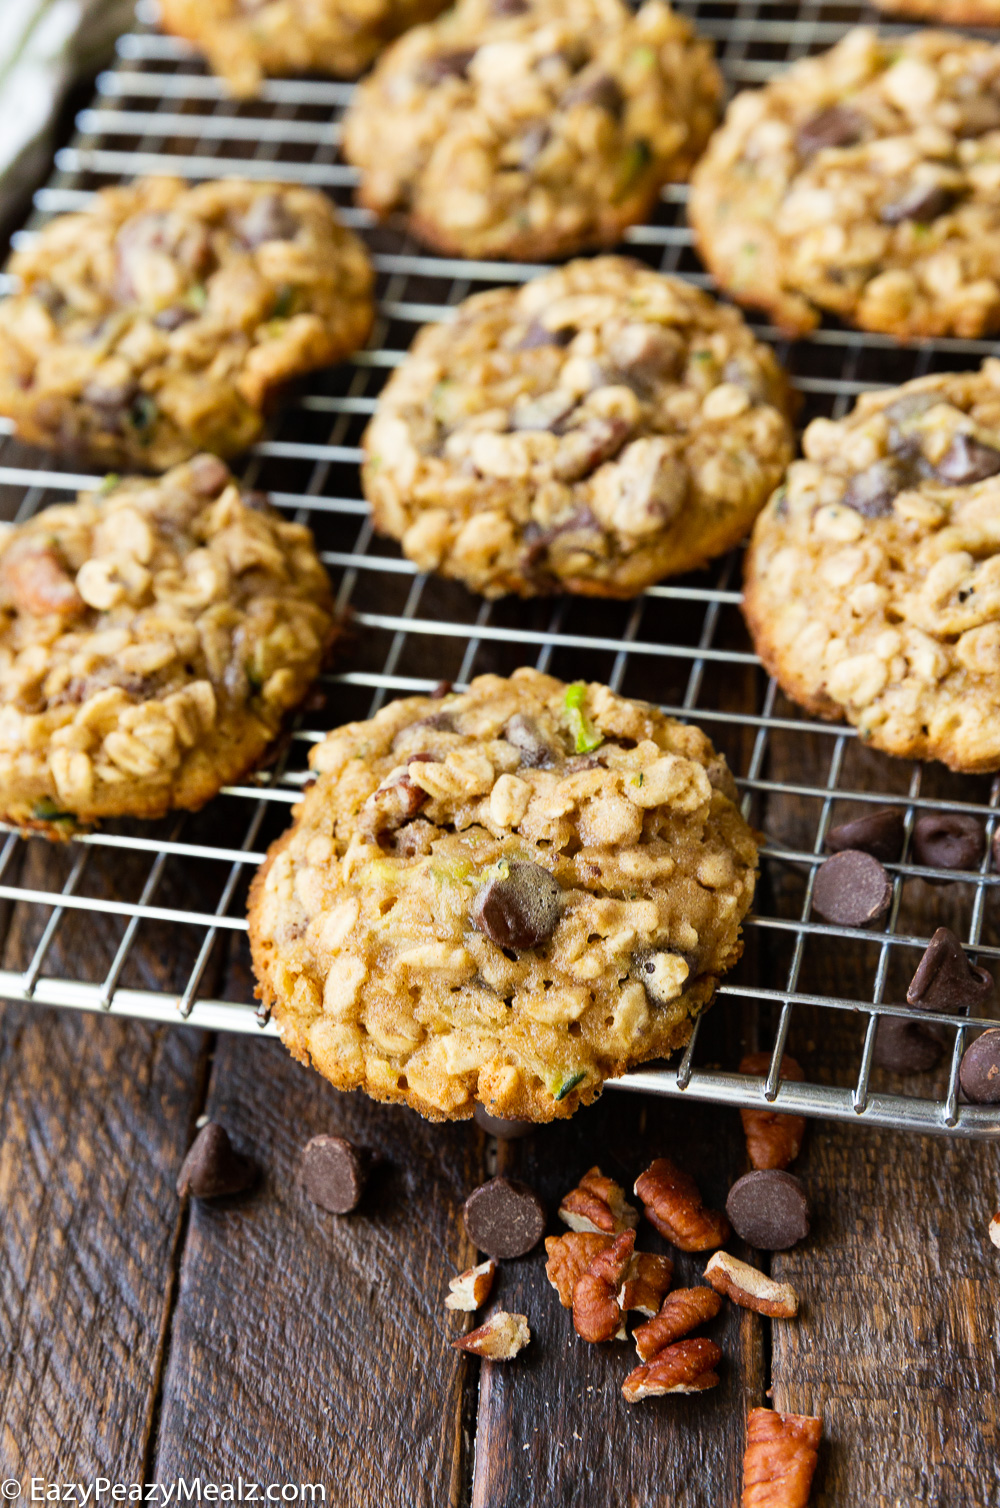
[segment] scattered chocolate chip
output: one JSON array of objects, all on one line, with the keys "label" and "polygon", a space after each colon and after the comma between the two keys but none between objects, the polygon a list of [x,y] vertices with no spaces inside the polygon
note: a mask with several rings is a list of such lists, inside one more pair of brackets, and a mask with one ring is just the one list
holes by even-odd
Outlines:
[{"label": "scattered chocolate chip", "polygon": [[975,871],[980,866],[985,846],[985,832],[982,822],[973,816],[959,813],[929,813],[916,818],[912,839],[912,854],[915,863],[922,867],[946,870]]},{"label": "scattered chocolate chip", "polygon": [[516,348],[521,350],[549,346],[567,347],[575,337],[577,332],[575,327],[568,325],[552,331],[538,320],[531,320]]},{"label": "scattered chocolate chip", "polygon": [[305,1146],[302,1156],[302,1179],[305,1192],[311,1202],[333,1214],[346,1214],[355,1209],[360,1201],[366,1184],[372,1161],[371,1153],[338,1136],[324,1134],[312,1138]]},{"label": "scattered chocolate chip", "polygon": [[860,850],[885,863],[898,861],[902,853],[904,841],[904,812],[898,808],[885,808],[868,812],[830,829],[826,836],[826,845],[835,852],[851,849]]},{"label": "scattered chocolate chip", "polygon": [[952,209],[960,196],[955,190],[938,184],[916,184],[897,200],[883,207],[878,216],[883,224],[893,225],[908,221],[928,223]]},{"label": "scattered chocolate chip", "polygon": [[532,1132],[535,1128],[535,1122],[516,1119],[503,1119],[492,1115],[477,1101],[474,1107],[473,1118],[476,1124],[487,1133],[503,1140],[511,1140],[518,1139]]},{"label": "scattered chocolate chip", "polygon": [[964,432],[957,432],[935,469],[937,477],[950,485],[963,486],[979,482],[1000,473],[1000,451],[981,443]]},{"label": "scattered chocolate chip", "polygon": [[617,115],[621,112],[624,102],[624,97],[619,86],[613,77],[605,72],[579,77],[572,82],[563,95],[561,104],[565,109],[579,104],[595,106],[613,115]]},{"label": "scattered chocolate chip", "polygon": [[907,989],[906,1002],[913,1007],[945,1014],[954,1014],[981,1006],[993,994],[994,984],[992,976],[985,968],[971,964],[956,934],[948,928],[942,927],[935,931]]},{"label": "scattered chocolate chip", "polygon": [[753,1170],[739,1179],[730,1190],[726,1203],[726,1211],[735,1232],[750,1245],[760,1250],[786,1250],[807,1238],[810,1229],[809,1204],[802,1183],[795,1177],[781,1169]]},{"label": "scattered chocolate chip", "polygon": [[1000,1104],[1000,1029],[993,1028],[983,1033],[965,1050],[960,1067],[960,1082],[962,1090],[969,1101],[979,1104]]},{"label": "scattered chocolate chip", "polygon": [[243,1192],[253,1184],[256,1178],[256,1170],[253,1163],[233,1149],[227,1130],[220,1124],[210,1121],[199,1131],[182,1164],[176,1183],[177,1192],[182,1198],[189,1195],[199,1199],[212,1199]]},{"label": "scattered chocolate chip", "polygon": [[887,516],[891,513],[894,499],[907,483],[904,470],[896,458],[886,457],[876,462],[850,479],[842,497],[842,503],[868,518],[877,518]]},{"label": "scattered chocolate chip", "polygon": [[443,680],[437,684],[430,694],[431,700],[440,700],[451,694],[453,687],[453,683],[449,680]]},{"label": "scattered chocolate chip", "polygon": [[463,1220],[467,1234],[477,1249],[496,1259],[516,1258],[525,1255],[535,1247],[544,1233],[546,1218],[544,1207],[535,1192],[526,1184],[499,1176],[473,1191],[463,1206]]},{"label": "scattered chocolate chip", "polygon": [[841,105],[833,105],[817,112],[806,119],[799,127],[796,134],[796,143],[800,156],[808,157],[823,149],[849,147],[857,144],[862,138],[865,128],[864,118],[857,112]]},{"label": "scattered chocolate chip", "polygon": [[477,895],[471,913],[474,924],[499,947],[520,950],[534,948],[549,938],[555,930],[560,916],[562,892],[559,882],[544,867],[529,861],[512,861],[507,864],[507,874],[491,879]]},{"label": "scattered chocolate chip", "polygon": [[881,863],[868,853],[855,849],[846,849],[833,855],[822,864],[817,872],[813,892],[813,907],[828,922],[849,927],[862,927],[882,916],[888,909],[892,894],[891,883]]},{"label": "scattered chocolate chip", "polygon": [[521,757],[521,765],[531,768],[540,768],[553,764],[555,756],[554,752],[542,738],[534,722],[523,714],[518,713],[511,717],[502,731],[503,739],[517,749]]},{"label": "scattered chocolate chip", "polygon": [[423,59],[418,68],[418,78],[421,83],[434,84],[441,82],[450,77],[466,78],[468,74],[468,67],[476,53],[477,48],[463,48],[442,52]]},{"label": "scattered chocolate chip", "polygon": [[933,1025],[898,1017],[884,1015],[879,1018],[874,1049],[874,1060],[877,1065],[887,1070],[904,1075],[926,1071],[936,1066],[944,1052],[943,1031]]}]

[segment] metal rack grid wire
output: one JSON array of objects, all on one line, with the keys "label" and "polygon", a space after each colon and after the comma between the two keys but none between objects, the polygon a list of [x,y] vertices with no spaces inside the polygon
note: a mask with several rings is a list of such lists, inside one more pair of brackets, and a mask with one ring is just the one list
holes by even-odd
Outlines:
[{"label": "metal rack grid wire", "polygon": [[[908,898],[921,884],[949,882],[959,900],[965,945],[987,967],[1000,961],[990,844],[1000,818],[1000,779],[974,779],[871,755],[845,727],[819,723],[785,700],[755,659],[740,618],[738,552],[699,576],[657,586],[633,603],[479,601],[456,585],[426,578],[372,531],[358,485],[359,439],[386,374],[399,363],[419,324],[440,319],[472,291],[533,276],[540,267],[436,257],[351,205],[355,173],[338,158],[339,121],[352,86],[323,80],[270,80],[254,102],[233,102],[187,47],[155,32],[153,8],[143,0],[136,30],[120,40],[115,68],[105,73],[20,238],[30,237],[51,215],[86,205],[98,187],[145,173],[172,173],[191,180],[236,174],[292,181],[327,190],[369,242],[378,275],[379,313],[369,348],[333,371],[318,374],[245,460],[245,482],[268,490],[279,507],[311,525],[357,632],[353,655],[325,680],[327,710],[301,716],[279,763],[250,782],[227,789],[204,813],[150,825],[112,823],[67,845],[58,881],[29,857],[45,843],[0,829],[0,903],[18,903],[34,912],[36,936],[25,968],[0,970],[0,997],[232,1031],[275,1033],[251,1003],[242,900],[248,879],[302,789],[309,747],[338,722],[372,715],[390,696],[429,692],[445,676],[461,689],[474,674],[531,664],[567,678],[594,677],[700,723],[728,756],[749,818],[768,827],[757,907],[747,922],[748,958],[721,984],[716,1012],[754,1010],[769,1027],[770,1068],[756,1079],[700,1062],[698,1028],[678,1064],[631,1073],[617,1087],[933,1132],[1000,1139],[1000,1111],[960,1101],[958,1070],[964,1045],[985,1020],[919,1014],[951,1035],[946,1065],[937,1077],[882,1084],[872,1056],[880,1014],[916,1015],[895,1004],[928,939],[910,924]],[[842,415],[859,392],[929,372],[975,364],[993,349],[987,342],[943,340],[901,349],[891,340],[829,326],[793,346],[759,321],[805,398],[805,415]],[[678,0],[703,33],[713,38],[730,89],[758,84],[787,62],[830,45],[866,12],[817,0]],[[906,809],[906,848],[891,870],[893,902],[880,927],[864,931],[823,924],[811,915],[812,886],[829,826],[851,812],[889,801]],[[792,1082],[779,1078],[781,1057],[796,1013],[857,1022],[857,1064],[848,1082]],[[95,481],[21,448],[6,431],[0,438],[0,495],[6,515],[21,519]],[[921,811],[972,813],[983,822],[987,843],[979,870],[961,875],[922,868],[910,858],[910,833]],[[684,220],[685,188],[670,187],[651,222],[627,233],[628,250],[651,266],[705,283]],[[84,912],[114,930],[110,962],[102,971],[61,969],[60,933]],[[167,925],[185,962],[182,988],[151,987],[137,961],[152,929]],[[836,960],[849,955],[865,989],[839,990]],[[245,965],[221,975],[214,962],[222,951]],[[814,751],[800,779],[796,750]],[[231,981],[216,996],[208,982],[221,976]]]}]

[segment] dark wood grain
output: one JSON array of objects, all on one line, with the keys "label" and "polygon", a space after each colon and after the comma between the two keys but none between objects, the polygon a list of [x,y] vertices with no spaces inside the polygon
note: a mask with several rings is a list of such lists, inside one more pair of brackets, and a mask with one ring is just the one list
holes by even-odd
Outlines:
[{"label": "dark wood grain", "polygon": [[[0,1008],[0,1380],[3,1422],[0,1474],[24,1481],[28,1476],[142,1479],[163,1354],[165,1328],[182,1214],[173,1190],[179,1152],[190,1134],[204,1084],[204,1035],[191,1030],[139,1025],[131,1021],[9,1004]],[[106,918],[71,914],[55,936],[50,967],[63,976],[106,969],[118,937]],[[13,906],[3,959],[8,969],[26,966],[46,918],[37,908]],[[37,840],[28,845],[21,877],[26,885],[48,886],[64,872],[67,856]],[[163,988],[170,988],[184,948],[154,951],[144,966]],[[98,893],[123,895],[121,865],[95,861],[93,881]]]},{"label": "dark wood grain", "polygon": [[[1000,1499],[1000,1466],[996,1452],[1000,1371],[1000,1265],[985,1230],[997,1200],[997,1149],[993,1146],[867,1130],[851,1124],[814,1123],[796,1169],[809,1190],[815,1211],[813,1235],[802,1248],[772,1258],[772,1272],[795,1286],[804,1300],[799,1320],[773,1323],[772,1402],[781,1409],[823,1414],[825,1440],[813,1500],[817,1508],[893,1508],[919,1504],[934,1508],[992,1508]],[[857,1069],[866,1019],[801,1010],[794,1018],[790,1048],[817,1078],[849,1083]],[[963,932],[970,924],[972,891],[962,884],[936,888],[913,880],[904,886],[900,930],[926,934],[944,922]],[[854,998],[865,999],[877,950],[871,945],[847,944],[812,951],[806,962],[805,981]],[[794,748],[776,741],[771,772],[806,780],[824,778],[830,740],[797,740]],[[910,768],[859,748],[850,749],[844,779],[860,789],[899,789]],[[784,838],[811,846],[816,806],[772,802],[767,820]],[[872,1085],[910,1094],[942,1089],[943,1074],[901,1080],[876,1069]],[[894,955],[886,999],[899,999],[920,954],[915,950]],[[924,788],[944,794],[978,795],[977,784],[928,768]],[[786,873],[776,879],[781,903],[787,909],[801,896],[801,877]],[[995,941],[997,916],[991,901],[985,921],[986,938]]]},{"label": "dark wood grain", "polygon": [[[360,1095],[339,1094],[317,1075],[298,1066],[273,1042],[229,1037],[218,1042],[207,1109],[261,1165],[261,1185],[248,1197],[192,1207],[163,1392],[156,1470],[161,1479],[197,1474],[275,1482],[322,1482],[336,1508],[440,1508],[460,1502],[467,1457],[463,1445],[464,1387],[471,1363],[449,1343],[465,1326],[443,1308],[448,1280],[474,1257],[458,1218],[461,1201],[482,1177],[482,1137],[471,1125],[431,1125],[407,1110],[379,1106]],[[320,1132],[344,1135],[381,1158],[357,1213],[338,1217],[310,1205],[298,1183],[301,1147]]]}]

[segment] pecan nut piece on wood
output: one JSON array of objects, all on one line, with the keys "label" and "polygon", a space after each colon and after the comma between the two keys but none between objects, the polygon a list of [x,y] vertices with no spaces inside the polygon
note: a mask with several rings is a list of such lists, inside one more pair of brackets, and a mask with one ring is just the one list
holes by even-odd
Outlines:
[{"label": "pecan nut piece on wood", "polygon": [[681,1341],[662,1350],[648,1363],[644,1363],[632,1371],[624,1382],[622,1390],[627,1401],[634,1402],[650,1396],[660,1396],[671,1393],[687,1393],[704,1391],[718,1385],[719,1377],[714,1369],[722,1358],[722,1351],[714,1342],[704,1337]]},{"label": "pecan nut piece on wood", "polygon": [[496,1260],[489,1258],[482,1263],[465,1271],[449,1280],[449,1294],[445,1300],[445,1307],[452,1310],[472,1312],[486,1302],[492,1288],[497,1266]]},{"label": "pecan nut piece on wood", "polygon": [[634,1207],[627,1203],[623,1188],[613,1180],[604,1176],[598,1166],[593,1166],[580,1180],[578,1186],[565,1196],[559,1207],[559,1217],[571,1230],[615,1235],[637,1226],[639,1217]]},{"label": "pecan nut piece on wood", "polygon": [[716,1291],[727,1296],[739,1306],[770,1317],[790,1318],[796,1315],[798,1308],[798,1296],[789,1284],[776,1282],[756,1268],[722,1251],[714,1253],[706,1268],[704,1276]]},{"label": "pecan nut piece on wood", "polygon": [[688,1252],[709,1250],[723,1245],[731,1233],[728,1220],[722,1213],[706,1209],[694,1178],[678,1169],[668,1158],[657,1158],[635,1183],[634,1191],[643,1202],[647,1219],[664,1238],[679,1249]]},{"label": "pecan nut piece on wood", "polygon": [[[758,1170],[787,1168],[798,1155],[805,1135],[806,1122],[804,1117],[776,1112],[767,1108],[742,1108],[740,1112],[751,1166]],[[739,1073],[751,1075],[766,1075],[770,1067],[771,1053],[761,1052],[745,1056],[739,1064]],[[792,1082],[803,1082],[805,1077],[803,1068],[787,1054],[782,1057],[780,1076]]]},{"label": "pecan nut piece on wood", "polygon": [[631,1263],[636,1233],[630,1230],[619,1234],[608,1249],[597,1254],[575,1284],[572,1303],[574,1328],[583,1339],[595,1343],[626,1338],[622,1310],[617,1297]]},{"label": "pecan nut piece on wood", "polygon": [[645,1324],[636,1328],[632,1334],[641,1361],[648,1362],[659,1352],[678,1341],[702,1324],[706,1323],[717,1315],[722,1305],[722,1296],[711,1288],[700,1286],[676,1290],[667,1296],[659,1312]]},{"label": "pecan nut piece on wood", "polygon": [[817,1417],[782,1413],[757,1407],[748,1415],[747,1440],[744,1458],[742,1508],[804,1508],[808,1501],[822,1430],[822,1421]]},{"label": "pecan nut piece on wood", "polygon": [[531,1333],[526,1315],[498,1311],[480,1326],[452,1342],[453,1348],[460,1349],[494,1361],[511,1359],[531,1340]]},{"label": "pecan nut piece on wood", "polygon": [[572,1308],[573,1294],[577,1282],[597,1254],[608,1249],[613,1243],[613,1236],[590,1232],[571,1231],[562,1236],[545,1238],[547,1258],[545,1269],[548,1280],[557,1293],[563,1308]]},{"label": "pecan nut piece on wood", "polygon": [[673,1262],[666,1256],[650,1253],[634,1253],[618,1298],[623,1314],[634,1310],[652,1317],[657,1313],[673,1278]]}]

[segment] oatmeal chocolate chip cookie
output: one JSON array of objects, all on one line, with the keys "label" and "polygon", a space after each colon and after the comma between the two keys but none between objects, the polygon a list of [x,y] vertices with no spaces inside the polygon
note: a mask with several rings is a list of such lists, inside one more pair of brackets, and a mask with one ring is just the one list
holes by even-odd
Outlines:
[{"label": "oatmeal chocolate chip cookie", "polygon": [[826,311],[861,327],[902,337],[948,335],[975,337],[1000,329],[1000,46],[936,30],[887,39],[857,28],[826,54],[802,60],[765,88],[738,95],[693,177],[689,214],[699,250],[719,283],[740,302],[764,308],[790,334],[809,331]]},{"label": "oatmeal chocolate chip cookie", "polygon": [[250,940],[261,1000],[272,1009],[286,1047],[342,1089],[362,1088],[378,1099],[406,1102],[430,1118],[467,1118],[478,1100],[493,1115],[544,1121],[567,1116],[599,1093],[604,1079],[683,1044],[721,975],[741,955],[740,923],[753,898],[756,857],[754,837],[738,811],[732,777],[704,734],[596,684],[569,686],[528,668],[506,678],[479,676],[466,694],[396,701],[371,720],[337,729],[310,756],[318,778],[295,811],[295,824],[272,848],[251,889]]},{"label": "oatmeal chocolate chip cookie", "polygon": [[362,72],[387,43],[412,26],[437,15],[448,0],[159,0],[162,26],[166,31],[188,40],[205,53],[213,70],[222,77],[233,95],[248,97],[258,93],[264,76],[308,72],[351,78]]},{"label": "oatmeal chocolate chip cookie", "polygon": [[404,550],[419,566],[456,577],[490,598],[512,591],[525,596],[561,590],[628,598],[663,577],[698,567],[742,538],[792,457],[788,386],[771,349],[755,340],[739,312],[677,278],[663,276],[625,259],[606,257],[573,263],[524,285],[475,295],[458,308],[455,322],[425,328],[387,385],[366,435],[363,481],[378,529],[401,540]]},{"label": "oatmeal chocolate chip cookie", "polygon": [[380,216],[402,210],[412,230],[428,244],[454,255],[551,259],[618,242],[626,227],[646,217],[665,181],[685,178],[715,123],[723,88],[709,46],[661,0],[646,0],[634,14],[622,0],[463,0],[439,21],[415,29],[395,43],[360,87],[344,124],[344,155],[361,169],[360,202]]},{"label": "oatmeal chocolate chip cookie", "polygon": [[912,20],[958,26],[978,26],[995,28],[1000,26],[1000,0],[873,0],[877,9],[885,13],[903,16]]},{"label": "oatmeal chocolate chip cookie", "polygon": [[159,178],[101,192],[90,210],[58,217],[9,265],[22,290],[0,302],[0,413],[13,419],[20,438],[110,467],[164,470],[203,450],[233,455],[255,440],[282,385],[298,374],[336,361],[365,342],[373,316],[371,267],[362,242],[340,225],[326,196],[308,189],[226,180],[189,188],[179,181]]},{"label": "oatmeal chocolate chip cookie", "polygon": [[51,507],[6,533],[0,545],[0,819],[57,837],[103,817],[159,817],[172,808],[198,809],[224,785],[253,769],[315,677],[335,632],[329,584],[307,528],[284,520],[252,494],[243,500],[224,463],[205,454],[157,479],[131,478],[80,496],[78,503]]},{"label": "oatmeal chocolate chip cookie", "polygon": [[978,372],[929,376],[895,389],[864,395],[840,423],[818,418],[804,432],[804,454],[758,520],[747,559],[744,609],[759,655],[790,696],[821,717],[849,719],[872,746],[902,757],[941,760],[957,771],[1000,770],[1000,361],[989,359]]}]

